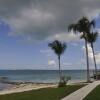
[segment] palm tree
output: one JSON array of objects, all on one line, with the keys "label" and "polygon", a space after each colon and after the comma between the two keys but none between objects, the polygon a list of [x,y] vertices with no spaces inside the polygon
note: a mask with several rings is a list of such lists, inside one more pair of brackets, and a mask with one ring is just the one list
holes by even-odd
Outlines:
[{"label": "palm tree", "polygon": [[[96,74],[96,76],[97,76],[97,65],[96,65],[95,53],[94,53],[94,45],[93,44],[94,42],[96,42],[98,36],[98,33],[97,32],[92,32],[93,33],[87,34],[87,37],[86,38],[87,40],[90,44],[91,45],[92,51],[93,52],[94,65],[95,65],[95,74]],[[97,78],[97,77],[96,78]]]},{"label": "palm tree", "polygon": [[87,43],[86,36],[90,31],[93,25],[94,28],[95,26],[94,20],[90,22],[88,19],[89,18],[84,17],[80,19],[77,23],[69,25],[68,27],[68,31],[71,31],[72,30],[76,33],[83,33],[81,37],[81,38],[85,40],[86,56],[87,64],[87,82],[90,82],[90,78],[89,69],[89,65],[88,54],[88,50]]},{"label": "palm tree", "polygon": [[61,56],[64,52],[66,48],[66,44],[64,43],[59,42],[61,41],[56,40],[54,41],[53,42],[48,44],[49,48],[50,46],[51,48],[58,57],[59,69],[59,73],[60,83],[61,81],[61,76],[62,78],[61,71],[60,58]]}]

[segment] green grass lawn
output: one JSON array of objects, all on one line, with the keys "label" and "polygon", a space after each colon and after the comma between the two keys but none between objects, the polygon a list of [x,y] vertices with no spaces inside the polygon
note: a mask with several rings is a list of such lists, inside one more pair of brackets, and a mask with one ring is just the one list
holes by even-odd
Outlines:
[{"label": "green grass lawn", "polygon": [[15,93],[11,94],[3,95],[0,96],[0,100],[62,100],[60,99],[75,91],[80,88],[84,86],[85,85],[69,85],[65,87],[53,88],[47,88],[36,90],[29,91],[20,93]]},{"label": "green grass lawn", "polygon": [[93,91],[88,94],[90,95],[86,95],[88,96],[83,99],[86,100],[100,100],[100,85],[96,87]]}]

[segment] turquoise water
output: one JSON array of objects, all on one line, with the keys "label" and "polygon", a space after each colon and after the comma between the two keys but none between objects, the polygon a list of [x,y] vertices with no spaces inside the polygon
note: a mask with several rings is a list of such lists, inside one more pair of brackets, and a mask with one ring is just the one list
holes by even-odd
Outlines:
[{"label": "turquoise water", "polygon": [[[29,82],[44,83],[55,83],[59,81],[59,79],[58,70],[0,70],[0,76],[4,76],[9,78],[10,81],[20,82],[24,81],[25,82]],[[64,70],[63,73],[65,76],[69,76],[71,77],[71,81],[85,81],[86,79],[86,70]],[[91,76],[92,75],[92,71],[90,71]]]}]

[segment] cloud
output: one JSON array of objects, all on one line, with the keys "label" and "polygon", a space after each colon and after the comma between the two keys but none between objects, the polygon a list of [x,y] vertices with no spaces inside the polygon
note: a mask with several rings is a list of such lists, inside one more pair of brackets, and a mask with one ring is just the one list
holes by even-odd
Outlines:
[{"label": "cloud", "polygon": [[[93,56],[92,49],[90,45],[88,45],[88,49],[89,55],[90,60],[93,61]],[[95,54],[95,56],[97,64],[100,64],[100,52],[99,52]]]},{"label": "cloud", "polygon": [[95,55],[96,59],[96,61],[99,65],[100,63],[100,52]]},{"label": "cloud", "polygon": [[80,37],[80,35],[78,33],[77,35],[71,32],[71,33],[66,34],[68,33],[57,34],[53,35],[46,40],[52,41],[50,40],[57,40],[70,42],[73,41],[79,41]]},{"label": "cloud", "polygon": [[[93,55],[91,46],[88,44],[88,52],[89,58],[92,64],[94,63],[93,59]],[[95,52],[96,63],[99,64],[100,64],[100,51],[96,53]],[[85,46],[83,46],[83,49],[85,53]]]},{"label": "cloud", "polygon": [[[60,35],[67,32],[67,26],[71,23],[75,22],[80,18],[83,16],[87,16],[90,18],[92,18],[97,15],[100,11],[100,4],[99,0],[75,0],[75,2],[72,0],[0,0],[0,18],[6,23],[10,25],[11,30],[10,34],[12,35],[31,36],[33,40],[44,40],[52,36],[53,35],[55,36],[56,34]],[[63,37],[62,35],[61,37]]]},{"label": "cloud", "polygon": [[89,58],[93,59],[93,55],[91,46],[88,44],[87,46],[88,48]]},{"label": "cloud", "polygon": [[98,32],[98,33],[100,37],[100,28],[96,28],[95,31]]},{"label": "cloud", "polygon": [[[93,55],[91,46],[89,44],[87,45],[88,49],[88,54],[90,59],[93,59]],[[82,46],[82,51],[83,49],[85,56],[86,54],[86,50],[85,46]]]},{"label": "cloud", "polygon": [[48,65],[51,66],[56,66],[56,64],[55,60],[48,60]]}]

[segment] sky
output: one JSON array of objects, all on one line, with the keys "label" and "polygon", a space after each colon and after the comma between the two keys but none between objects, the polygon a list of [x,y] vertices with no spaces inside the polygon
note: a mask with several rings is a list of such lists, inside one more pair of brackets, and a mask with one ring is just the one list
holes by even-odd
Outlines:
[{"label": "sky", "polygon": [[[48,47],[48,43],[49,43],[57,39],[67,44],[67,48],[65,52],[61,57],[61,68],[64,69],[86,69],[86,59],[85,53],[84,40],[79,39],[80,35],[78,34],[76,35],[72,32],[68,32],[67,28],[69,24],[77,22],[78,20],[84,16],[88,17],[89,21],[94,20],[96,21],[96,25],[95,29],[99,34],[99,36],[96,42],[95,44],[94,42],[95,55],[97,63],[97,67],[100,68],[100,15],[100,1],[98,0],[0,0],[0,69],[48,69],[46,70],[53,69],[58,69],[58,61],[57,57],[52,50]],[[90,65],[90,69],[94,69],[93,57],[90,45],[88,44],[89,59]]]}]

